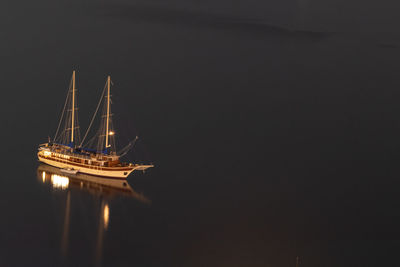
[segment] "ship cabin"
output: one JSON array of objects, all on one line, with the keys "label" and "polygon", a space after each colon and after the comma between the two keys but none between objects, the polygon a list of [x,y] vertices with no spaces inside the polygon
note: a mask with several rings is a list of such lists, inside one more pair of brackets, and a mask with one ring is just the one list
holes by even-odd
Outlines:
[{"label": "ship cabin", "polygon": [[48,143],[41,145],[41,150],[44,150],[44,156],[51,158],[57,161],[65,161],[73,163],[81,164],[85,165],[103,167],[120,167],[129,166],[129,164],[120,162],[119,156],[114,153],[110,152],[106,153],[100,152],[100,153],[93,150],[86,149],[82,148],[74,148],[68,145],[53,143]]}]

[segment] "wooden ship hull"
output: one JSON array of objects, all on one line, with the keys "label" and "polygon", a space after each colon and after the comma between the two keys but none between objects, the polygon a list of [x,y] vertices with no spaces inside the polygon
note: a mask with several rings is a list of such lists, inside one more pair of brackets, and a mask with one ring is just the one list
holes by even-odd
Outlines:
[{"label": "wooden ship hull", "polygon": [[61,159],[54,156],[53,157],[54,153],[49,152],[46,150],[42,150],[38,152],[38,157],[39,161],[49,165],[55,167],[62,169],[71,170],[75,170],[79,173],[83,173],[103,177],[125,179],[131,173],[135,170],[141,170],[143,171],[148,168],[153,167],[153,165],[148,165],[130,164],[127,166],[106,167],[86,164],[84,163],[84,159],[80,159],[78,158],[71,162],[67,159]]},{"label": "wooden ship hull", "polygon": [[44,156],[42,151],[38,151],[38,157],[39,161],[49,165],[55,167],[62,169],[73,169],[80,173],[83,173],[97,176],[115,178],[120,178],[125,179],[130,173],[134,171],[134,167],[111,167],[109,168],[97,166],[93,166],[82,164],[76,163],[72,163],[65,161]]}]

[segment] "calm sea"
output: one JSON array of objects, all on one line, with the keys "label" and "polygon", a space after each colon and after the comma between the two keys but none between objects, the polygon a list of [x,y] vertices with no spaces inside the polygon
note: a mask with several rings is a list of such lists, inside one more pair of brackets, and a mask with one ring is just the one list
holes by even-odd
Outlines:
[{"label": "calm sea", "polygon": [[[199,3],[167,2],[73,2],[35,2],[7,3],[0,11],[1,152],[0,209],[0,266],[259,266],[294,267],[299,256],[301,266],[396,266],[399,248],[400,126],[400,35],[382,31],[322,31],[318,25],[309,29],[295,27],[297,21],[307,18],[307,9],[299,18],[281,6],[278,10],[283,17],[276,15],[272,5],[257,12],[257,19],[252,18],[250,9],[241,10],[240,5],[225,10],[223,2],[212,10]],[[131,174],[124,189],[115,189],[64,178],[40,167],[36,159],[37,145],[54,135],[73,68],[77,71],[78,105],[82,133],[87,128],[108,73],[113,79],[113,107],[116,135],[121,145],[138,135],[140,139],[126,160],[155,164],[155,169]],[[271,20],[258,20],[264,13],[273,15]]]}]

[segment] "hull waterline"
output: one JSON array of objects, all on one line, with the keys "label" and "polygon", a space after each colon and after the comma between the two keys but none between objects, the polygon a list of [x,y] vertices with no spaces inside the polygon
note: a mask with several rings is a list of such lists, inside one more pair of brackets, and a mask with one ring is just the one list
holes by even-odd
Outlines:
[{"label": "hull waterline", "polygon": [[135,170],[135,167],[125,168],[122,170],[112,170],[112,168],[109,169],[111,170],[103,170],[100,168],[96,166],[73,166],[72,164],[60,161],[58,161],[48,158],[46,158],[40,155],[39,151],[38,156],[39,161],[48,165],[62,169],[68,169],[72,168],[78,172],[81,173],[104,177],[113,178],[126,179],[129,175],[129,174]]}]

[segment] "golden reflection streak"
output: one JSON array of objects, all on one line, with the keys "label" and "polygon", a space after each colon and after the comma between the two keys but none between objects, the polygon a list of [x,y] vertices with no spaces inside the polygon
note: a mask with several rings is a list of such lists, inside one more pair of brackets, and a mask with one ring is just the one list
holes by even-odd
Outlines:
[{"label": "golden reflection streak", "polygon": [[63,233],[61,243],[61,252],[63,257],[66,258],[67,254],[68,244],[69,231],[70,217],[70,201],[71,203],[70,196],[71,192],[69,191],[68,191],[66,203],[66,207],[64,220]]},{"label": "golden reflection streak", "polygon": [[108,204],[105,204],[103,212],[104,227],[105,231],[108,227],[109,219],[109,208]]},{"label": "golden reflection streak", "polygon": [[104,233],[108,226],[109,218],[109,207],[105,200],[103,198],[101,201],[101,205],[100,212],[98,229],[96,246],[95,261],[95,266],[99,266],[101,265],[102,257],[103,245]]},{"label": "golden reflection streak", "polygon": [[51,183],[54,189],[55,188],[56,188],[64,190],[68,188],[69,182],[69,178],[65,176],[61,176],[56,174],[51,174]]},{"label": "golden reflection streak", "polygon": [[95,257],[94,261],[95,266],[100,266],[102,262],[103,246],[105,233],[110,226],[110,218],[111,214],[109,200],[110,200],[117,196],[121,196],[132,197],[145,204],[151,205],[151,200],[142,194],[137,192],[130,187],[129,183],[125,180],[104,179],[104,178],[81,174],[64,176],[58,168],[52,167],[41,163],[37,171],[37,175],[40,182],[49,183],[55,189],[60,189],[67,190],[67,198],[66,203],[63,229],[61,239],[61,251],[65,258],[68,253],[68,248],[70,245],[70,233],[69,229],[71,225],[70,221],[71,219],[71,198],[72,198],[70,190],[81,190],[96,196],[96,199],[100,200],[100,206],[96,215],[96,219],[98,220],[97,239],[95,250]]}]

